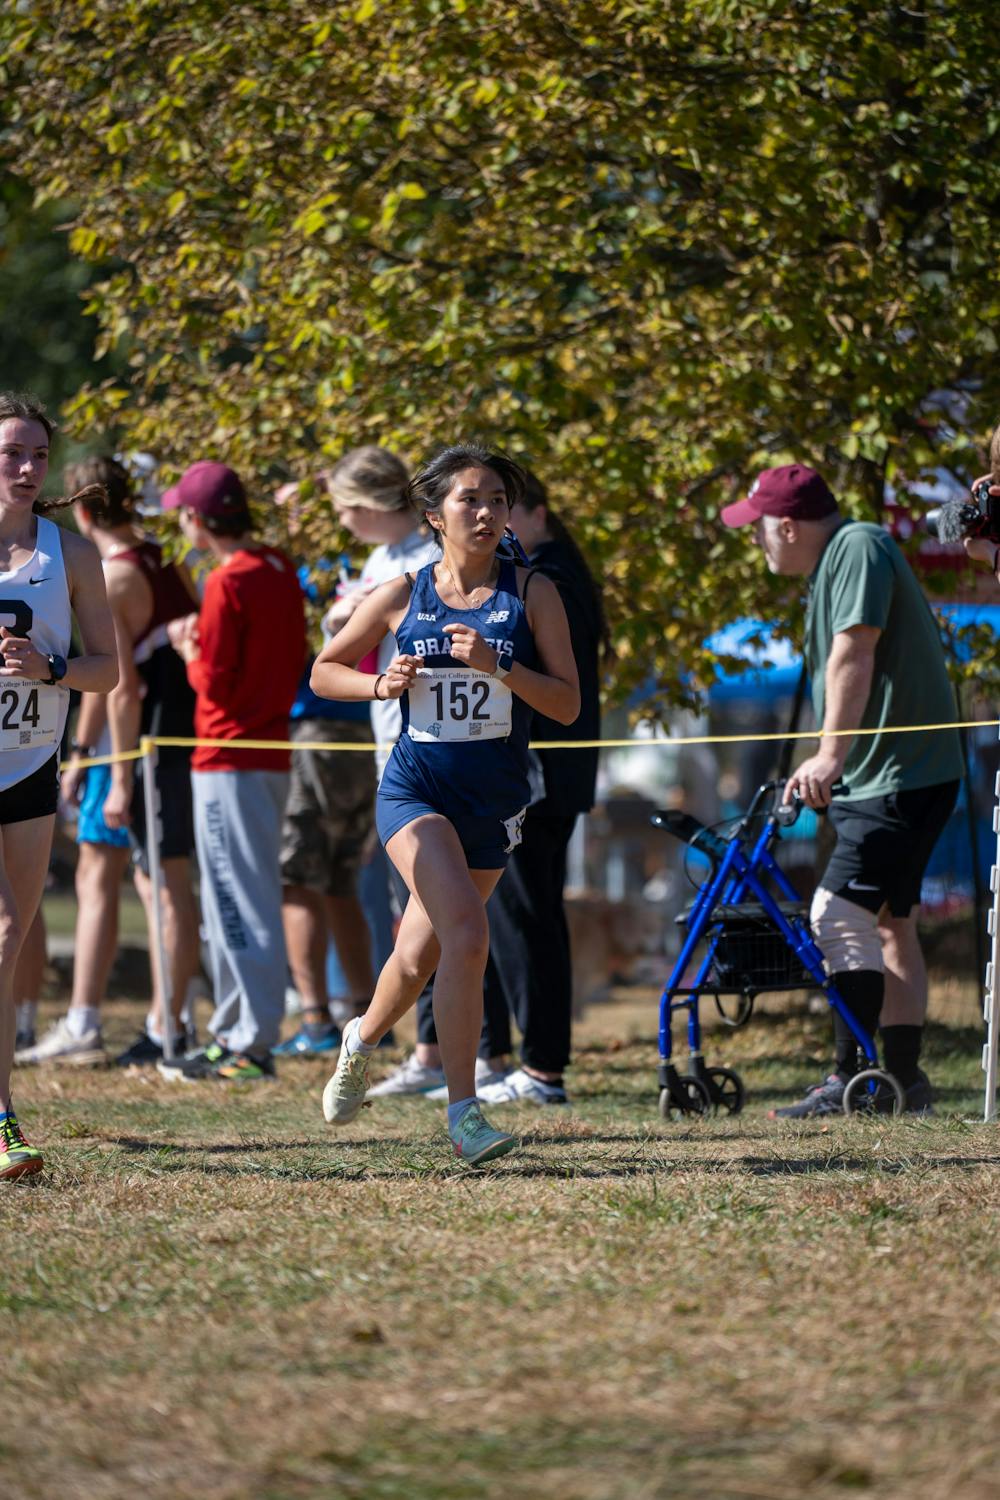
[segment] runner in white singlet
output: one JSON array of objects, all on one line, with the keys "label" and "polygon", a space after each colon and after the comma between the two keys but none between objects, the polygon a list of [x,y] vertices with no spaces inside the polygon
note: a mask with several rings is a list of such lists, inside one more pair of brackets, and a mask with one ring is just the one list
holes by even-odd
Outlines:
[{"label": "runner in white singlet", "polygon": [[[118,679],[115,637],[97,548],[83,538],[62,529],[38,512],[59,504],[37,502],[47,471],[52,426],[41,407],[29,399],[0,393],[0,1180],[39,1171],[42,1153],[26,1142],[12,1109],[9,1084],[15,1034],[14,975],[20,947],[39,907],[50,854],[58,791],[58,757],[71,689],[107,693]],[[72,614],[76,616],[84,653],[68,663]]]}]

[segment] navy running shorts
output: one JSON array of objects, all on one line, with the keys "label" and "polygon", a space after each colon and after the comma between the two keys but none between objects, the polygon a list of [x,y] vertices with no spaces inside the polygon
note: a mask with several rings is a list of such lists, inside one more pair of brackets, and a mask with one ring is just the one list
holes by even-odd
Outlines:
[{"label": "navy running shorts", "polygon": [[492,870],[505,868],[509,856],[520,843],[525,809],[505,819],[495,815],[445,815],[427,802],[412,798],[399,798],[379,794],[376,801],[376,827],[383,846],[401,829],[417,819],[426,815],[445,816],[456,830],[470,869]]}]

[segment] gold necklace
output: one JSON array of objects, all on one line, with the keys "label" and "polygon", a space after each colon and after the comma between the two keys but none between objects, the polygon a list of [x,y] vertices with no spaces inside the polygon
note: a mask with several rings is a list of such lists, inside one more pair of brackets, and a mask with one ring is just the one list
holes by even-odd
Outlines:
[{"label": "gold necklace", "polygon": [[[458,584],[453,572],[449,565],[449,574],[454,588],[468,608],[474,610],[480,606],[473,601],[472,596],[465,594]],[[491,577],[483,584],[476,586],[472,591],[473,597],[480,589],[485,589],[492,594],[499,572],[498,567],[495,576],[491,567]]]}]

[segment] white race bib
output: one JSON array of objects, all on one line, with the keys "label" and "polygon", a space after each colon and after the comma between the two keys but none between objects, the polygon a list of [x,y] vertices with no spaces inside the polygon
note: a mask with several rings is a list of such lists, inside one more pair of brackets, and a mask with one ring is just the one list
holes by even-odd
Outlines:
[{"label": "white race bib", "polygon": [[509,688],[494,676],[468,668],[421,669],[409,691],[409,736],[416,741],[455,742],[508,737],[512,727],[512,694]]},{"label": "white race bib", "polygon": [[59,738],[61,698],[58,686],[28,680],[0,678],[0,750],[20,749],[46,744],[55,744]]}]

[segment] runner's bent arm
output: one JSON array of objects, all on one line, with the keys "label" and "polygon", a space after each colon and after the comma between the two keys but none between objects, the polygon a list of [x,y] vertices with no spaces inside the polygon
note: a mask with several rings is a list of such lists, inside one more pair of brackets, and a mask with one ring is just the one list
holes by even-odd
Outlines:
[{"label": "runner's bent arm", "polygon": [[356,669],[356,663],[380,645],[386,634],[393,632],[405,615],[409,602],[411,587],[404,576],[379,586],[361,602],[350,618],[318,655],[312,669],[310,687],[317,696],[343,701],[360,701],[400,697],[412,680],[420,664],[416,656],[397,655],[383,674],[360,673]]}]

